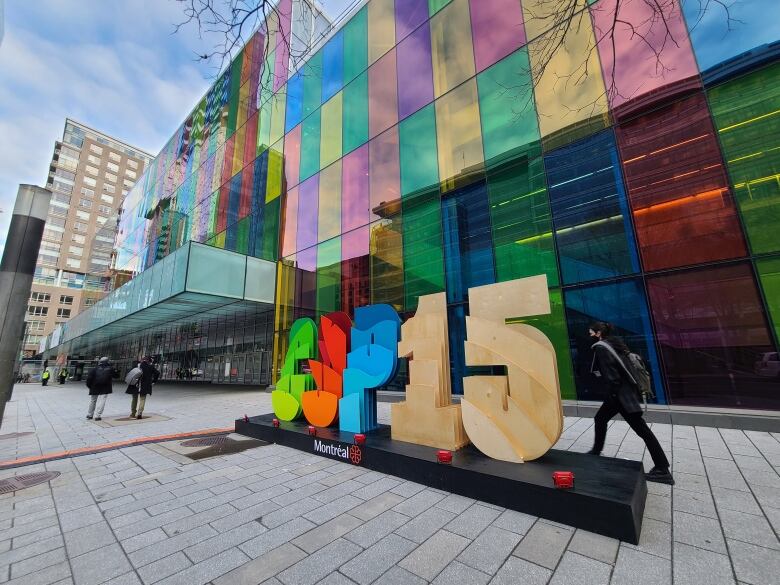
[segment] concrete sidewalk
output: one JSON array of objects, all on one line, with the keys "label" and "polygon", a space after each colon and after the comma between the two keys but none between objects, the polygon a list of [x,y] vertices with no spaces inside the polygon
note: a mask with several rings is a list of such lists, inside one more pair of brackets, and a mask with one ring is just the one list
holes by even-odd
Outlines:
[{"label": "concrete sidewalk", "polygon": [[[163,444],[138,446],[0,472],[0,479],[23,473],[55,469],[63,474],[52,482],[0,496],[0,583],[29,584],[215,584],[397,583],[668,584],[736,584],[769,585],[780,583],[780,434],[655,424],[653,428],[672,459],[677,486],[651,484],[639,547],[273,444],[226,456],[187,462]],[[18,386],[0,431],[0,460],[145,436],[227,426],[237,417],[271,411],[269,393],[223,388],[157,386],[146,411],[161,415],[159,419],[114,426],[85,421],[86,389],[75,384],[62,387]],[[636,459],[645,456],[642,442],[620,421],[611,425],[605,454]],[[569,417],[558,448],[586,451],[592,439],[592,420]],[[104,417],[128,415],[129,398],[119,389],[110,399]],[[389,405],[380,403],[380,420],[388,423]],[[16,440],[1,437],[14,432],[36,433]]]}]

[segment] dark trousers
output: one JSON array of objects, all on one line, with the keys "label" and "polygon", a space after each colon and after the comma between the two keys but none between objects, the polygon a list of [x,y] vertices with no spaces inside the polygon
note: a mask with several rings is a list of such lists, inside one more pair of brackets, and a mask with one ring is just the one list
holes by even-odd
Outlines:
[{"label": "dark trousers", "polygon": [[618,412],[634,431],[645,443],[651,456],[655,466],[664,469],[669,468],[669,462],[659,442],[645,421],[642,412],[626,413],[616,398],[608,397],[602,405],[595,416],[595,434],[593,450],[600,453],[603,448],[607,430],[607,424]]}]

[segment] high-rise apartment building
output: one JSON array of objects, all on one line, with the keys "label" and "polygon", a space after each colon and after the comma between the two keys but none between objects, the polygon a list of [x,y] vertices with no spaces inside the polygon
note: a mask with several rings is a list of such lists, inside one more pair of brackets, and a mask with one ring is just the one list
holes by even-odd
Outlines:
[{"label": "high-rise apartment building", "polygon": [[146,152],[67,118],[62,140],[56,142],[47,180],[47,187],[53,193],[38,258],[26,319],[27,324],[23,347],[26,356],[37,355],[40,340],[53,331],[55,327],[93,304],[113,288],[112,283],[118,279],[112,272],[112,257],[119,209],[124,198],[153,158]]}]

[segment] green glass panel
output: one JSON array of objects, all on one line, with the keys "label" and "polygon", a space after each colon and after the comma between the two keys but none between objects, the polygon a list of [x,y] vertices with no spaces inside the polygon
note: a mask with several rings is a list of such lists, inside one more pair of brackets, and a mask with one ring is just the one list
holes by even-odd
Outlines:
[{"label": "green glass panel", "polygon": [[207,246],[194,244],[190,250],[186,289],[190,292],[197,292],[239,298],[243,298],[246,263],[245,256]]},{"label": "green glass panel", "polygon": [[318,109],[315,113],[310,116],[303,121],[302,126],[301,150],[300,155],[300,182],[302,182],[319,171],[321,134],[321,110]]},{"label": "green glass panel", "polygon": [[367,8],[364,6],[358,13],[353,16],[343,29],[344,47],[344,83],[347,84],[367,69],[367,37],[368,33]]},{"label": "green glass panel", "polygon": [[316,307],[318,315],[339,310],[341,306],[340,297],[341,269],[341,238],[337,237],[317,245],[317,284]]},{"label": "green glass panel", "polygon": [[302,68],[303,84],[303,114],[304,118],[314,112],[321,105],[322,91],[322,51],[318,51]]},{"label": "green glass panel", "polygon": [[709,99],[715,124],[719,134],[724,156],[751,249],[755,254],[780,251],[780,239],[777,234],[780,227],[780,61],[770,66],[733,80],[709,90]]},{"label": "green glass panel", "polygon": [[216,233],[218,211],[219,195],[219,191],[212,192],[209,202],[209,214],[208,229],[206,237],[210,239],[213,238]]},{"label": "green glass panel", "polygon": [[263,215],[263,229],[262,236],[263,238],[261,256],[263,259],[275,261],[278,257],[278,236],[280,207],[281,197],[278,197],[265,204]]},{"label": "green glass panel", "polygon": [[420,190],[426,190],[439,183],[435,114],[433,104],[430,104],[401,122],[399,128],[401,186],[402,196],[410,195]]},{"label": "green glass panel", "polygon": [[450,0],[428,0],[429,14],[431,17],[444,7],[452,1]]},{"label": "green glass panel", "polygon": [[280,140],[284,135],[285,118],[286,108],[286,94],[283,88],[273,96],[270,102],[271,106],[271,121],[269,143],[273,144]]},{"label": "green glass panel", "polygon": [[226,138],[228,138],[235,132],[237,123],[239,102],[239,95],[241,84],[241,71],[244,51],[242,50],[233,61],[231,65],[230,80],[230,89]]},{"label": "green glass panel", "polygon": [[417,190],[414,195],[402,197],[403,233],[403,266],[405,286],[404,293],[405,310],[416,310],[419,296],[443,291],[445,286],[444,262],[442,241],[441,210],[438,186],[434,186],[426,190]]},{"label": "green glass panel", "polygon": [[764,297],[775,334],[776,343],[780,344],[780,258],[767,258],[756,261],[756,266]]},{"label": "green glass panel", "polygon": [[261,106],[258,116],[257,148],[255,153],[258,155],[262,154],[270,145],[271,117],[272,103],[270,100]]},{"label": "green glass panel", "polygon": [[548,278],[548,286],[557,286],[559,282],[553,237],[548,195],[545,184],[543,161],[538,155],[539,144],[535,143],[501,166],[488,169],[487,177],[498,282],[545,273]]},{"label": "green glass panel", "polygon": [[[516,156],[518,151],[527,150],[529,144],[537,144],[540,139],[537,119],[534,105],[527,50],[523,48],[503,59],[477,76],[482,135],[485,161],[487,166],[499,164],[506,159]],[[507,88],[516,88],[509,92]]]},{"label": "green glass panel", "polygon": [[342,153],[345,155],[368,141],[368,79],[367,72],[364,72],[342,90],[343,101],[342,108],[343,116]]},{"label": "green glass panel", "polygon": [[561,290],[552,288],[549,292],[550,297],[551,313],[547,315],[513,319],[509,319],[506,323],[522,323],[536,327],[549,338],[555,349],[561,395],[562,399],[571,399],[576,400],[576,394],[568,334]]},{"label": "green glass panel", "polygon": [[243,254],[248,254],[250,224],[251,216],[249,216],[239,221],[237,229],[236,252]]}]

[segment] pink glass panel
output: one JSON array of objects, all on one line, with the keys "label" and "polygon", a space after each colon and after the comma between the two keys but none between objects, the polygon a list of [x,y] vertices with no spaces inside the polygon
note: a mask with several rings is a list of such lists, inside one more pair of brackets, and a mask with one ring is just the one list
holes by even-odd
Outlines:
[{"label": "pink glass panel", "polygon": [[287,256],[294,253],[296,248],[297,220],[299,195],[298,194],[298,186],[288,190],[285,197],[282,232],[282,256]]},{"label": "pink glass panel", "polygon": [[279,17],[280,25],[280,29],[276,36],[276,46],[274,70],[274,77],[273,90],[276,91],[283,86],[287,79],[288,70],[290,35],[290,28],[292,13],[292,0],[281,0],[276,11]]},{"label": "pink glass panel", "polygon": [[371,221],[397,214],[400,204],[400,177],[398,128],[394,127],[369,142],[370,192]]},{"label": "pink glass panel", "polygon": [[285,179],[288,187],[297,185],[299,181],[300,153],[301,139],[301,125],[299,124],[294,128],[285,136],[284,151],[284,159]]},{"label": "pink glass panel", "polygon": [[[341,212],[342,232],[348,232],[356,228],[367,225],[369,221],[369,188],[368,143],[352,152],[343,158],[342,169],[342,207]],[[346,240],[343,240],[342,250],[347,250]]]},{"label": "pink glass panel", "polygon": [[434,96],[432,71],[430,26],[422,26],[401,42],[397,47],[398,115],[399,119],[404,119],[432,101]]},{"label": "pink glass panel", "polygon": [[370,303],[370,275],[369,252],[369,229],[367,225],[342,235],[341,291],[342,311],[346,312],[353,318],[355,308],[366,305]]},{"label": "pink glass panel", "polygon": [[607,93],[613,109],[652,91],[659,96],[671,96],[684,90],[699,87],[698,70],[678,1],[671,0],[655,3],[642,0],[602,0],[590,7],[593,20]]},{"label": "pink glass panel", "polygon": [[520,0],[470,0],[470,9],[475,59],[476,71],[480,72],[514,51],[526,43],[526,37]]},{"label": "pink glass panel", "polygon": [[296,238],[297,250],[304,250],[317,244],[318,208],[319,174],[311,177],[299,185],[299,195],[297,229],[297,234]]},{"label": "pink glass panel", "polygon": [[394,48],[386,54],[370,67],[368,71],[369,113],[369,138],[376,136],[397,123],[398,119],[396,72],[396,52]]},{"label": "pink glass panel", "polygon": [[427,20],[428,14],[428,3],[424,0],[395,0],[396,42],[399,42],[407,36],[420,25]]}]

